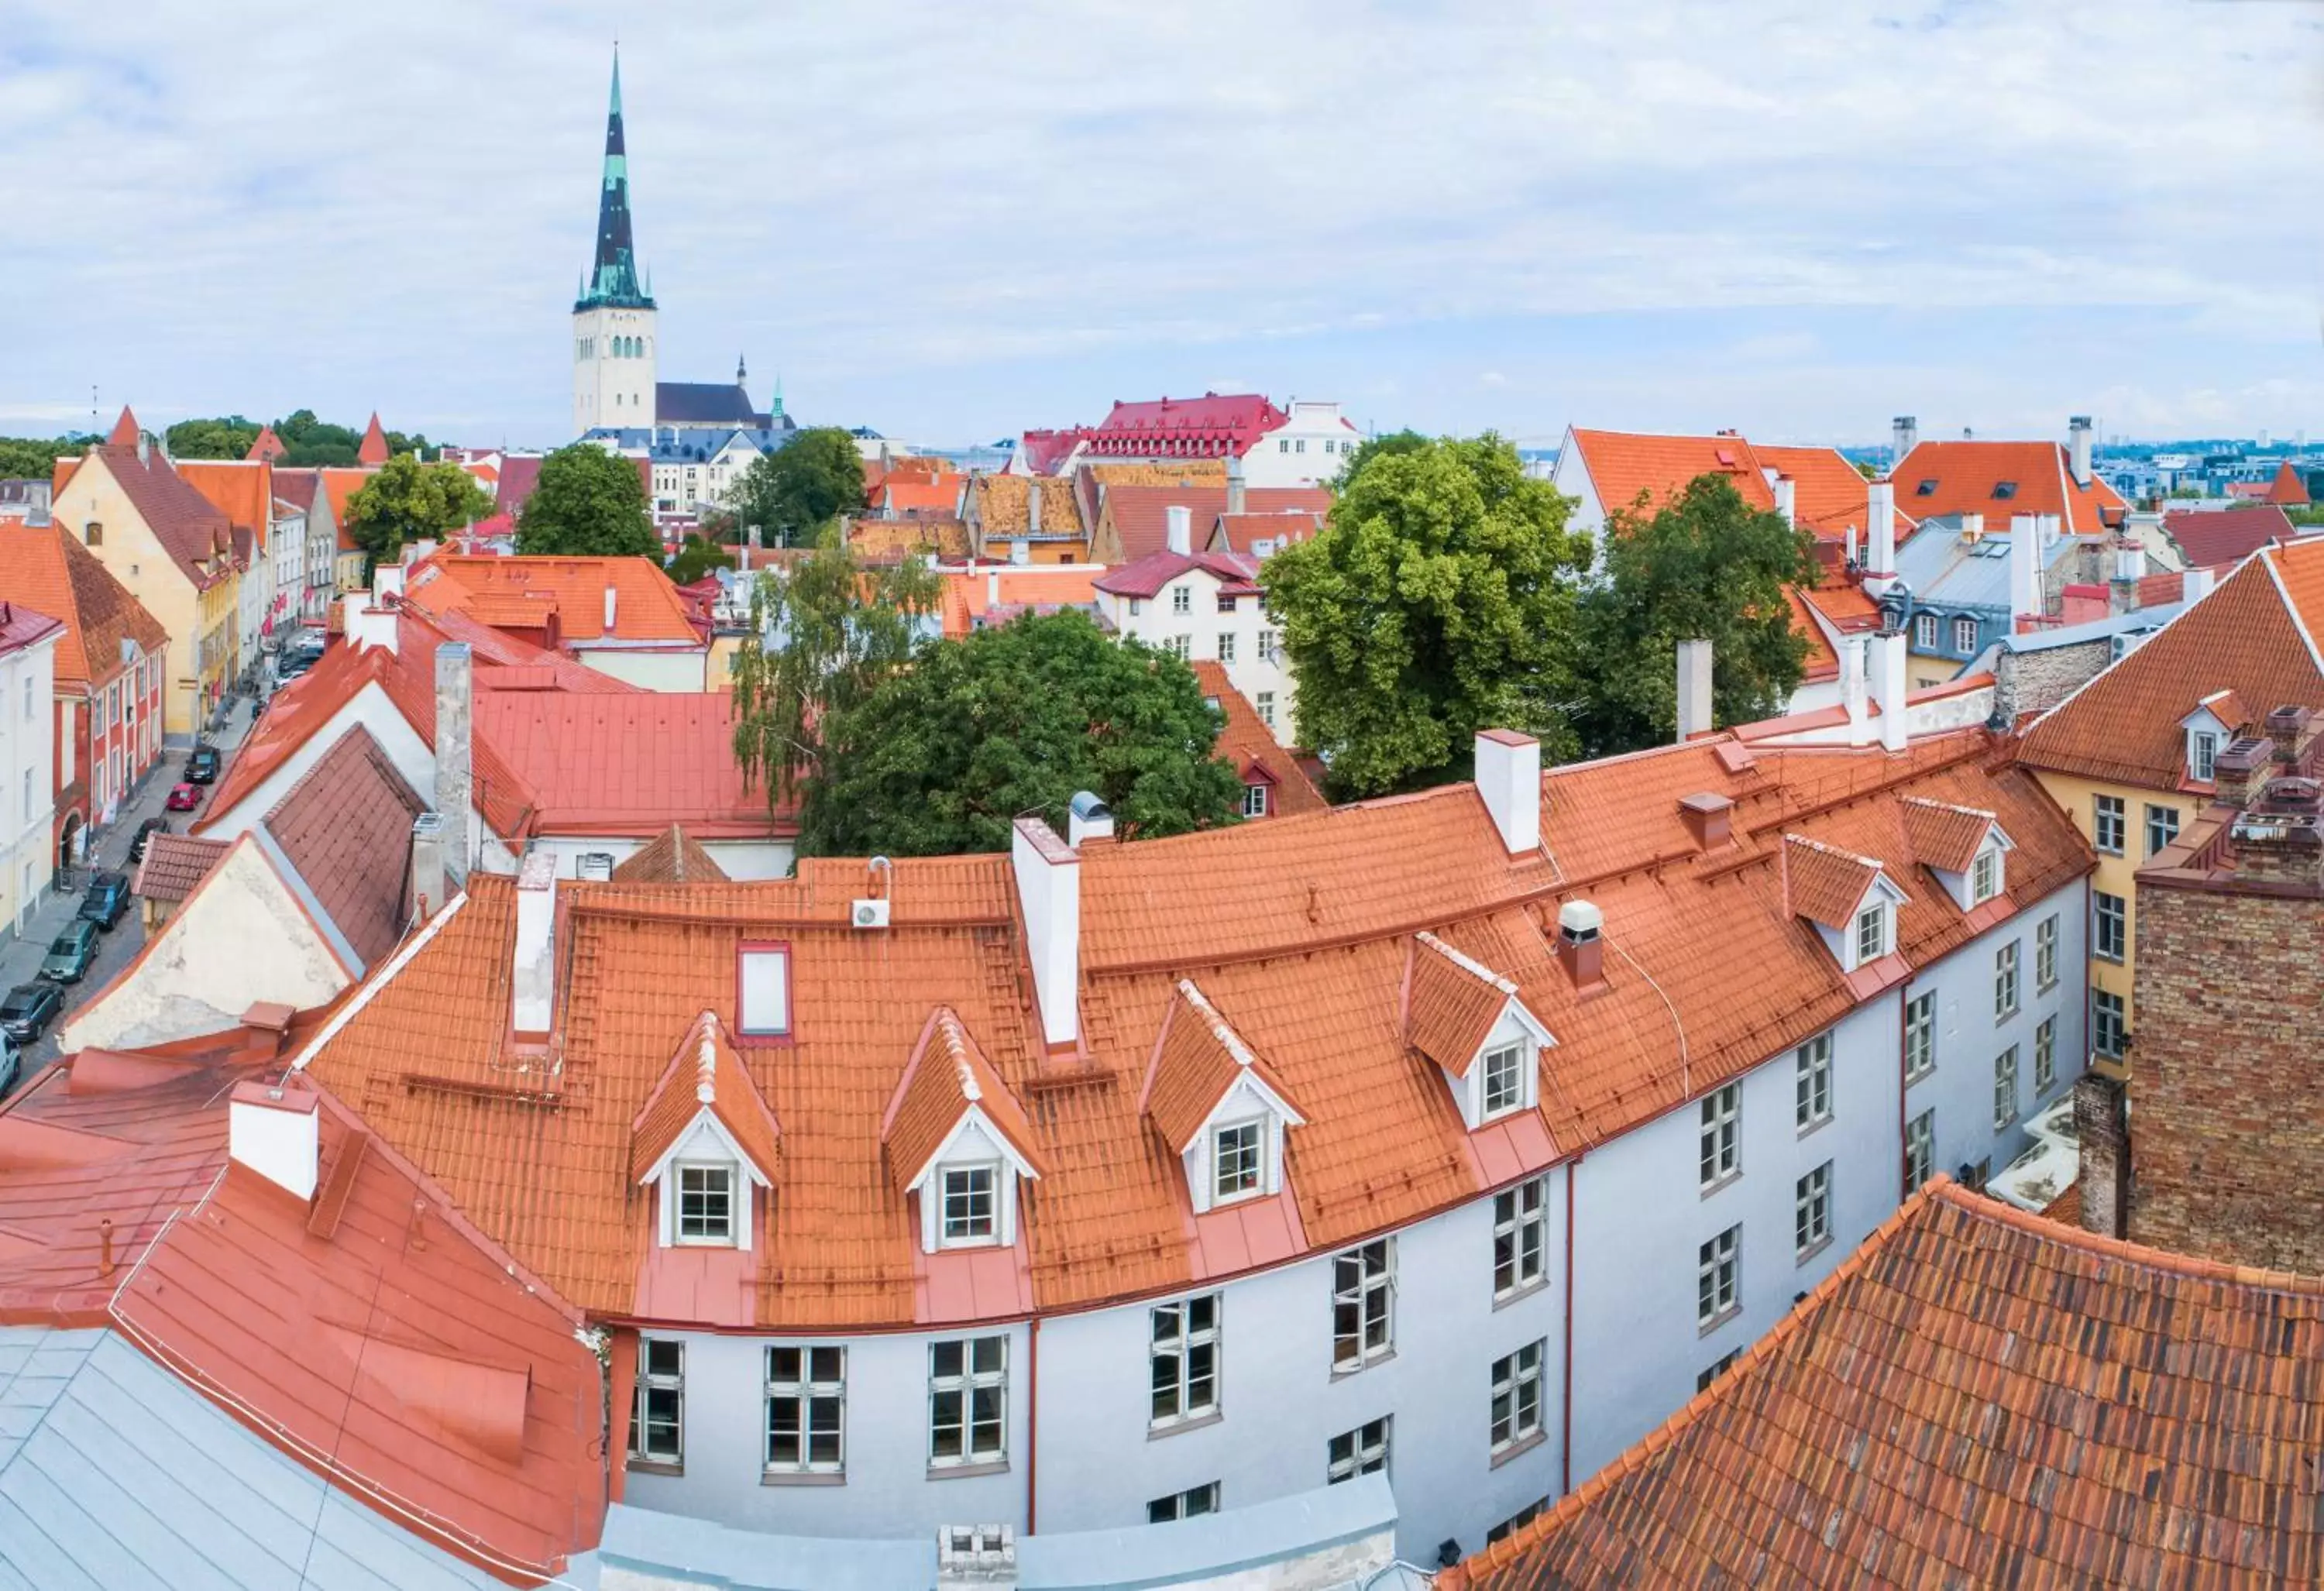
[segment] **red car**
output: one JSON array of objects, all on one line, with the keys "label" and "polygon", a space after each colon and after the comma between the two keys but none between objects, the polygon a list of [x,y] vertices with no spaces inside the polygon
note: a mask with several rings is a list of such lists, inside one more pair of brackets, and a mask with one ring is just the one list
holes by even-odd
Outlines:
[{"label": "red car", "polygon": [[172,812],[189,812],[198,809],[203,798],[203,791],[196,784],[180,782],[173,787],[165,801],[166,809]]}]

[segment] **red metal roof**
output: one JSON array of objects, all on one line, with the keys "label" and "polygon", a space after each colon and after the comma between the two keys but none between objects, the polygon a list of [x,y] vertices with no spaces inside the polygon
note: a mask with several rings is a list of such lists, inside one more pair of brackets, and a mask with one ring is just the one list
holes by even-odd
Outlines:
[{"label": "red metal roof", "polygon": [[752,838],[794,832],[793,823],[770,818],[763,789],[747,788],[733,748],[733,698],[730,693],[638,693],[613,695],[517,691],[478,692],[474,708],[476,742],[492,745],[529,792],[534,804],[531,832],[654,836],[676,823],[699,839]]}]

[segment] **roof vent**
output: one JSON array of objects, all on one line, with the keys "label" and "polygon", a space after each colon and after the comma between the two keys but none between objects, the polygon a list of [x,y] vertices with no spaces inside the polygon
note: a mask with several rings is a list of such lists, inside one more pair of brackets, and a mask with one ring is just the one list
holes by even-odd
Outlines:
[{"label": "roof vent", "polygon": [[1069,844],[1077,847],[1086,840],[1114,837],[1114,821],[1108,805],[1092,791],[1076,792],[1069,803]]},{"label": "roof vent", "polygon": [[1682,814],[1699,850],[1706,852],[1724,847],[1730,840],[1732,801],[1727,796],[1712,792],[1698,792],[1681,798],[1679,804]]},{"label": "roof vent", "polygon": [[1602,956],[1602,911],[1588,900],[1571,900],[1561,906],[1558,915],[1557,957],[1580,992],[1603,986]]},{"label": "roof vent", "polygon": [[945,1588],[971,1586],[1013,1586],[1017,1579],[1017,1551],[1012,1529],[997,1523],[965,1526],[945,1526],[938,1531],[938,1586]]}]

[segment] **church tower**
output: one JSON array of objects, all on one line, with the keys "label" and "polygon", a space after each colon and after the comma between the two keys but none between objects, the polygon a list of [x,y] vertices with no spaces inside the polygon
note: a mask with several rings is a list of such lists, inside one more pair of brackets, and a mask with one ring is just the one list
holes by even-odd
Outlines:
[{"label": "church tower", "polygon": [[595,260],[573,311],[574,424],[576,436],[595,428],[649,428],[656,425],[656,305],[641,280],[634,251],[626,165],[618,59],[616,51],[608,118]]}]

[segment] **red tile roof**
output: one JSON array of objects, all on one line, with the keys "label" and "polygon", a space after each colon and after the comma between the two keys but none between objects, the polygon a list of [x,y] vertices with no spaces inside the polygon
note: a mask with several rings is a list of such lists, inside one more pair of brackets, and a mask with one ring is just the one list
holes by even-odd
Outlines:
[{"label": "red tile roof", "polygon": [[2285,506],[2306,506],[2311,501],[2303,477],[2288,460],[2281,464],[2265,493],[2265,501],[2271,504]]},{"label": "red tile roof", "polygon": [[540,469],[543,460],[540,455],[507,455],[503,459],[495,496],[495,506],[502,513],[512,515],[520,511],[538,483]]},{"label": "red tile roof", "polygon": [[1180,979],[1164,1014],[1160,1038],[1140,1089],[1139,1108],[1174,1154],[1184,1154],[1219,1105],[1247,1074],[1255,1077],[1268,1090],[1296,1109],[1282,1081],[1254,1052],[1191,979]]},{"label": "red tile roof", "polygon": [[1414,937],[1406,1019],[1406,1036],[1412,1045],[1455,1076],[1465,1077],[1509,1001],[1517,992],[1515,985],[1425,930]]},{"label": "red tile roof", "polygon": [[[1327,523],[1328,512],[1320,509],[1278,512],[1218,513],[1210,532],[1209,545],[1216,548],[1222,540],[1224,550],[1258,557],[1259,542],[1266,541],[1276,550],[1291,542],[1310,538]],[[1204,541],[1203,528],[1196,526],[1196,542]]]},{"label": "red tile roof", "polygon": [[[1754,445],[1753,452],[1759,464],[1794,480],[1795,521],[1827,542],[1843,540],[1851,525],[1859,531],[1859,547],[1868,529],[1869,482],[1837,448]],[[1891,529],[1900,540],[1911,532],[1914,520],[1897,507]]]},{"label": "red tile roof", "polygon": [[149,837],[145,855],[135,875],[132,892],[143,898],[173,904],[186,899],[231,849],[231,842],[159,832]]},{"label": "red tile roof", "polygon": [[317,472],[337,531],[337,545],[342,551],[359,550],[348,529],[349,505],[353,496],[367,483],[376,470],[371,468],[329,467]]},{"label": "red tile roof", "polygon": [[[1095,573],[1088,568],[1047,568],[1038,566],[987,566],[970,572],[944,573],[943,632],[948,639],[962,639],[990,616],[1008,617],[1025,611],[1050,612],[1065,606],[1095,610]],[[997,580],[999,603],[990,601]]]},{"label": "red tile roof", "polygon": [[1705,474],[1728,477],[1749,507],[1773,511],[1775,500],[1751,444],[1738,435],[1665,436],[1578,429],[1571,431],[1572,441],[1606,514],[1634,510],[1643,498],[1646,512],[1652,513]]},{"label": "red tile roof", "polygon": [[20,520],[0,520],[0,600],[58,619],[64,627],[55,653],[55,677],[60,686],[102,687],[118,676],[125,667],[122,654],[124,640],[143,652],[160,652],[168,638],[158,621],[66,527],[54,523],[36,528]]},{"label": "red tile roof", "polygon": [[263,426],[245,455],[246,460],[275,463],[286,456],[288,449],[269,426]]},{"label": "red tile roof", "polygon": [[1835,930],[1847,930],[1853,924],[1857,909],[1882,870],[1877,860],[1853,854],[1797,834],[1786,834],[1783,861],[1788,909],[1811,921]]},{"label": "red tile roof", "polygon": [[374,411],[358,449],[358,464],[374,468],[387,463],[389,455],[389,446],[378,416]]},{"label": "red tile roof", "polygon": [[1225,718],[1214,746],[1214,753],[1233,764],[1246,785],[1263,783],[1269,788],[1269,816],[1282,816],[1323,810],[1329,804],[1296,757],[1260,719],[1255,707],[1231,682],[1222,666],[1213,660],[1199,660],[1190,663],[1206,700],[1215,704]]},{"label": "red tile roof", "polygon": [[1220,394],[1213,392],[1197,399],[1161,400],[1125,403],[1117,400],[1104,421],[1081,434],[1093,455],[1140,456],[1171,447],[1197,455],[1245,454],[1264,435],[1287,423],[1289,416],[1261,394]]},{"label": "red tile roof", "polygon": [[899,1198],[973,1106],[1038,1176],[1045,1162],[1021,1104],[995,1071],[956,1012],[942,1005],[930,1013],[920,1041],[907,1062],[881,1122],[880,1139],[886,1150],[890,1177]]},{"label": "red tile roof", "polygon": [[[1203,546],[1227,506],[1227,488],[1222,484],[1170,485],[1121,485],[1108,486],[1102,512],[1119,544],[1119,556],[1110,560],[1125,566],[1167,549],[1167,510],[1175,505],[1188,508],[1193,544]],[[1247,513],[1269,517],[1328,514],[1335,499],[1330,488],[1252,488],[1245,492]]]},{"label": "red tile roof", "polygon": [[[108,443],[92,450],[90,456],[100,459],[140,518],[189,580],[198,588],[205,588],[222,576],[205,572],[211,560],[232,551],[231,521],[195,488],[177,474],[161,447],[148,443],[142,459],[132,418],[125,409],[115,436],[128,427],[130,441]],[[71,474],[60,459],[60,489]]]},{"label": "red tile roof", "polygon": [[365,966],[374,966],[393,950],[408,925],[411,824],[429,805],[410,788],[369,731],[358,725],[341,736],[264,817],[267,831]]},{"label": "red tile roof", "polygon": [[677,884],[727,881],[727,875],[698,842],[685,832],[682,825],[673,823],[667,830],[614,867],[612,876],[614,882]]},{"label": "red tile roof", "polygon": [[1109,569],[1093,580],[1094,589],[1115,595],[1149,599],[1157,595],[1169,582],[1197,569],[1220,581],[1224,595],[1257,595],[1256,562],[1246,555],[1225,552],[1198,551],[1184,555],[1163,549]]},{"label": "red tile roof", "polygon": [[[2113,489],[2094,477],[2088,487],[2073,484],[2067,449],[2057,442],[1922,441],[1891,471],[1898,509],[1917,521],[1969,512],[1983,514],[2005,526],[2011,516],[2021,514],[2060,514],[2067,534],[2098,534],[2108,529],[2107,516],[2118,520],[2127,506]],[[1997,493],[2004,483],[2014,483],[2014,490],[2006,497]]]},{"label": "red tile roof", "polygon": [[478,743],[492,746],[531,797],[530,832],[652,837],[677,823],[699,838],[750,838],[792,832],[789,821],[770,819],[764,789],[748,787],[733,749],[734,702],[728,692],[581,694],[561,692],[493,691],[476,694],[474,731]]},{"label": "red tile roof", "polygon": [[1965,874],[1996,822],[1994,813],[1909,796],[1901,802],[1905,831],[1914,859],[1923,865],[1944,871]]},{"label": "red tile roof", "polygon": [[263,547],[272,516],[274,492],[272,464],[263,462],[177,460],[176,471],[239,530],[248,531],[254,545]]},{"label": "red tile roof", "polygon": [[2170,511],[2163,516],[2164,533],[2178,546],[2188,566],[2203,567],[2237,563],[2273,541],[2291,541],[2301,534],[2279,506],[2256,506],[2230,509]]},{"label": "red tile roof", "polygon": [[[563,644],[610,642],[704,646],[707,644],[688,607],[663,569],[643,557],[557,557],[438,553],[410,566],[406,575],[405,597],[432,615],[460,612],[495,628],[530,631],[542,630],[554,613]],[[613,627],[606,630],[604,601],[609,586],[616,593]]]},{"label": "red tile roof", "polygon": [[1438,1577],[1438,1591],[1529,1591],[1594,1586],[2300,1585],[2324,1582],[2324,1520],[2313,1504],[2315,1450],[2324,1439],[2324,1281],[2225,1266],[2082,1233],[1962,1191],[1941,1176],[1912,1199],[1707,1391],[1539,1519]]},{"label": "red tile roof", "polygon": [[632,1124],[631,1181],[638,1183],[667,1155],[702,1111],[707,1108],[762,1176],[773,1179],[779,1169],[779,1127],[741,1061],[724,1025],[714,1011],[704,1011],[678,1045],[663,1075]]}]

